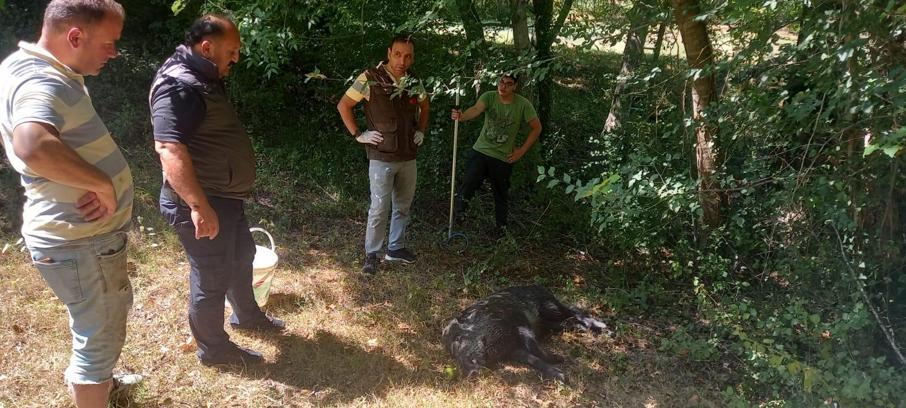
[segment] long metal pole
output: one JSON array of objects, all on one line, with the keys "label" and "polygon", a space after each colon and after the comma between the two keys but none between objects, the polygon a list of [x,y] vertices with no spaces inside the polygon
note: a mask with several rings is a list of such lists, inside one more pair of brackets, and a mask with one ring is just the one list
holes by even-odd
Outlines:
[{"label": "long metal pole", "polygon": [[[453,148],[452,173],[450,187],[449,221],[448,226],[448,238],[452,237],[453,220],[454,210],[455,181],[456,179],[456,163],[458,148],[458,136],[459,120],[455,120],[454,123]],[[457,77],[456,82],[455,108],[459,110],[460,94],[459,80]]]}]

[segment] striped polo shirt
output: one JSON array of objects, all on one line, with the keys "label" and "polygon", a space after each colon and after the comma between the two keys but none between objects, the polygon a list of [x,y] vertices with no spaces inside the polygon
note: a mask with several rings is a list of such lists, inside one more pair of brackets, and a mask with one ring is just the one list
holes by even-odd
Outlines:
[{"label": "striped polo shirt", "polygon": [[[0,66],[0,130],[6,155],[13,167],[21,176],[21,183],[25,190],[26,201],[24,205],[22,234],[29,246],[43,248],[71,244],[100,234],[127,229],[131,220],[133,196],[133,179],[125,158],[95,110],[84,83],[84,78],[63,64],[46,50],[35,44],[20,42],[19,49],[4,60]],[[50,125],[56,129],[62,142],[71,148],[84,160],[112,178],[118,201],[117,209],[113,216],[102,221],[86,222],[77,210],[75,204],[87,191],[57,183],[37,174],[15,155],[12,144],[13,131],[19,124],[34,122]]]},{"label": "striped polo shirt", "polygon": [[[362,101],[364,99],[366,102],[370,100],[370,82],[365,73],[364,70],[354,81],[350,87],[346,90],[345,95],[352,99],[353,101],[358,102]],[[377,66],[377,68],[384,68],[394,81],[393,85],[399,87],[400,85],[400,81],[386,66],[385,62],[380,62]],[[424,92],[418,92],[417,98],[418,98],[419,103],[427,98],[427,94]],[[413,87],[413,91],[417,90],[419,91],[423,90],[423,84],[419,81],[417,85]]]}]

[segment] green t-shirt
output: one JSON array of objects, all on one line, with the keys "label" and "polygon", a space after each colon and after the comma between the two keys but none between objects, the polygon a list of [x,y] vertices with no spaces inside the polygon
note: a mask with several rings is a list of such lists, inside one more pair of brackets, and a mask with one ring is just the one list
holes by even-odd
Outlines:
[{"label": "green t-shirt", "polygon": [[482,94],[479,99],[486,107],[484,113],[484,123],[480,135],[473,146],[473,149],[486,155],[505,161],[507,156],[513,151],[516,137],[523,124],[535,119],[537,115],[529,100],[515,93],[512,103],[506,104],[502,103],[497,91],[490,91]]}]

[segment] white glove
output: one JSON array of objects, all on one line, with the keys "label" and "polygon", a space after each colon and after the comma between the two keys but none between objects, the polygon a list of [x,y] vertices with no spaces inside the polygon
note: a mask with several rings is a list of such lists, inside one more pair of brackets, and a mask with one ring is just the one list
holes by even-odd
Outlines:
[{"label": "white glove", "polygon": [[356,137],[356,141],[363,144],[367,144],[376,145],[383,141],[381,133],[377,131],[373,130],[368,130],[361,133]]},{"label": "white glove", "polygon": [[413,140],[417,146],[421,146],[424,140],[424,133],[421,131],[416,131],[414,135]]}]

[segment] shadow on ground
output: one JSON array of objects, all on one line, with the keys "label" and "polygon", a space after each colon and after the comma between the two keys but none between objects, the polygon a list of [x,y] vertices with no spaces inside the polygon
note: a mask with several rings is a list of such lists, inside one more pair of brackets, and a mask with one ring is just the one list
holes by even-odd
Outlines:
[{"label": "shadow on ground", "polygon": [[278,352],[274,362],[247,368],[234,368],[224,367],[223,369],[253,380],[268,380],[279,383],[282,394],[296,394],[306,398],[314,395],[320,403],[331,404],[351,401],[363,396],[382,395],[394,384],[403,383],[412,383],[414,378],[413,372],[380,350],[368,351],[329,332],[318,330],[310,336],[301,336],[293,334],[271,336],[260,334],[254,335],[277,346]]}]

